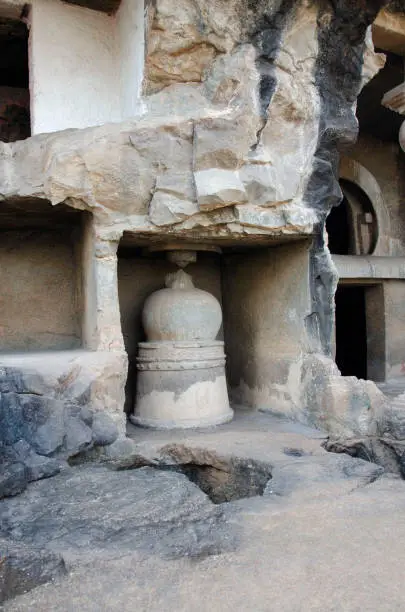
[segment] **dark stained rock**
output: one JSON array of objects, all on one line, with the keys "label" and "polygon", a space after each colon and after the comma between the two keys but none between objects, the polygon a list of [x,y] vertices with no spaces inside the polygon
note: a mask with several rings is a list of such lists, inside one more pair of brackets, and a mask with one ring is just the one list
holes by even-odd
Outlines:
[{"label": "dark stained rock", "polygon": [[323,445],[327,451],[335,453],[342,453],[365,460],[382,467],[387,472],[405,477],[404,468],[405,442],[385,437],[371,437],[351,438],[347,439],[343,438],[335,439],[331,438],[325,441]]},{"label": "dark stained rock", "polygon": [[14,542],[9,540],[0,539],[0,603],[15,596],[26,592],[53,579],[63,576],[66,572],[64,561],[60,555],[41,549],[31,548]]},{"label": "dark stained rock", "polygon": [[27,368],[9,367],[1,366],[0,371],[0,460],[4,463],[0,483],[0,497],[16,494],[24,489],[27,482],[50,477],[59,472],[61,463],[68,458],[81,452],[91,450],[94,446],[106,448],[117,440],[119,432],[116,425],[110,417],[103,413],[94,413],[91,408],[88,387],[80,388],[77,397],[61,399],[58,387],[51,388],[41,375]]},{"label": "dark stained rock", "polygon": [[26,466],[28,481],[33,481],[52,476],[60,471],[61,461],[41,455],[38,455],[25,440],[20,440],[5,451],[10,460],[23,463]]},{"label": "dark stained rock", "polygon": [[49,480],[35,482],[18,498],[4,500],[0,506],[0,536],[19,540],[30,546],[45,547],[51,544],[74,558],[99,551],[110,551],[118,547],[127,551],[136,550],[158,553],[168,557],[177,556],[197,557],[201,555],[216,554],[231,548],[235,543],[231,528],[227,522],[221,507],[213,505],[207,496],[182,474],[157,470],[149,467],[126,471],[113,471],[105,467],[80,466],[60,474]]}]

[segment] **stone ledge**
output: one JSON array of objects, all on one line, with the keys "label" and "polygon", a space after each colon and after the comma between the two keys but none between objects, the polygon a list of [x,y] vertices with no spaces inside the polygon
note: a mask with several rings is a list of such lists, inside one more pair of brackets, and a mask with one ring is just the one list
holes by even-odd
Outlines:
[{"label": "stone ledge", "polygon": [[405,257],[361,256],[351,256],[333,255],[332,258],[338,272],[340,279],[368,279],[372,280],[379,279],[405,279]]}]

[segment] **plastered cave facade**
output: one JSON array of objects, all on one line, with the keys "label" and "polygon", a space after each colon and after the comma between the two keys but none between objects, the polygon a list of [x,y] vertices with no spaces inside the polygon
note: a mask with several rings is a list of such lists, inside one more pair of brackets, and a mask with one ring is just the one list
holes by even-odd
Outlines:
[{"label": "plastered cave facade", "polygon": [[[402,424],[401,400],[390,404],[388,390],[400,389],[405,371],[405,166],[400,141],[405,45],[405,14],[397,4],[360,0],[132,0],[34,1],[28,6],[16,0],[2,0],[0,7],[0,224],[2,235],[0,247],[0,437],[3,447],[43,457],[70,456],[94,445],[108,448],[124,439],[127,416],[135,418],[139,395],[156,393],[167,425],[194,426],[218,423],[232,417],[232,408],[268,411],[311,424],[338,435],[372,435]],[[139,366],[152,340],[167,342],[161,331],[152,338],[145,331],[149,300],[175,274],[178,291],[193,286],[217,298],[208,318],[220,316],[206,339],[194,334],[176,339],[190,344],[191,359],[170,341],[159,356],[164,365],[150,374],[150,366]],[[181,416],[175,407],[186,392]],[[183,312],[185,320],[198,306]],[[174,364],[186,362],[180,373]]]}]

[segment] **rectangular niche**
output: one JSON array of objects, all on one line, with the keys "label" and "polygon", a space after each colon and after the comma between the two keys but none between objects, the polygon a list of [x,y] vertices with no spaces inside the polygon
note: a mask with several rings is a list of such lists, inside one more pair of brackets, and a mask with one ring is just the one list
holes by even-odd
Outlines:
[{"label": "rectangular niche", "polygon": [[82,346],[82,325],[83,297],[81,256],[84,225],[87,215],[63,205],[52,207],[49,203],[39,200],[21,200],[2,204],[0,210],[0,350],[19,352],[29,351],[74,349]]},{"label": "rectangular niche", "polygon": [[299,390],[299,364],[303,353],[309,349],[305,321],[311,310],[311,299],[309,285],[309,240],[302,240],[293,243],[247,250],[240,253],[225,253],[223,260],[222,280],[225,347],[227,358],[227,374],[230,398],[234,406],[238,405],[288,414],[293,404],[292,396]]},{"label": "rectangular niche", "polygon": [[[310,241],[304,240],[286,245],[266,245],[261,248],[222,246],[222,255],[198,251],[196,264],[187,265],[186,272],[192,275],[195,286],[214,295],[221,303],[223,314],[223,326],[217,336],[217,340],[225,340],[225,351],[227,359],[227,378],[230,396],[234,406],[241,405],[252,408],[261,408],[285,411],[292,392],[290,383],[304,349],[308,345],[305,321],[311,310],[311,302],[309,290],[309,255]],[[136,359],[138,342],[145,340],[141,320],[142,307],[147,297],[155,291],[164,287],[164,276],[176,269],[166,259],[164,253],[152,253],[145,256],[141,249],[129,248],[129,242],[123,242],[118,252],[118,282],[122,331],[129,360],[128,377],[126,391],[126,412],[132,411],[136,389]]]}]

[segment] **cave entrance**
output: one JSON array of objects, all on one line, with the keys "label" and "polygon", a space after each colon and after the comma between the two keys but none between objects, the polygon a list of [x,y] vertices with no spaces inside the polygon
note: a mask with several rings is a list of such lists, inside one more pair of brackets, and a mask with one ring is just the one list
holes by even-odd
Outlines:
[{"label": "cave entrance", "polygon": [[25,24],[21,20],[0,17],[0,142],[11,142],[24,139],[30,136],[31,132],[30,121],[30,112],[28,48],[28,30]]},{"label": "cave entrance", "polygon": [[369,379],[379,382],[385,380],[385,336],[383,292],[382,285],[375,285],[339,284],[335,297],[336,313],[336,363],[343,376],[355,376],[362,379]]}]

